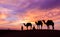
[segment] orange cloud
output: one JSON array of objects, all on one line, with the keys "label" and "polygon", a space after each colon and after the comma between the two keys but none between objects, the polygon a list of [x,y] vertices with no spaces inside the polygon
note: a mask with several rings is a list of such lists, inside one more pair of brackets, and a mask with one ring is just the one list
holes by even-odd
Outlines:
[{"label": "orange cloud", "polygon": [[23,15],[25,16],[24,19],[31,22],[31,21],[44,20],[44,19],[47,20],[49,19],[54,20],[58,20],[60,17],[60,15],[57,14],[60,14],[60,9],[55,8],[55,9],[48,10],[44,10],[34,9],[29,10]]},{"label": "orange cloud", "polygon": [[[60,21],[60,9],[57,8],[49,10],[46,10],[34,9],[29,10],[22,14],[22,16],[18,14],[14,16],[19,19],[15,20],[17,21],[12,21],[4,20],[9,16],[13,16],[8,14],[11,13],[13,10],[8,9],[4,8],[0,8],[0,24],[2,25],[6,25],[4,24],[8,25],[12,25],[13,26],[14,24],[14,27],[20,25],[20,23],[25,23],[29,22],[33,23],[38,20],[45,20],[52,19],[55,23],[60,22],[59,19]],[[12,28],[13,28],[13,27],[12,26]]]}]

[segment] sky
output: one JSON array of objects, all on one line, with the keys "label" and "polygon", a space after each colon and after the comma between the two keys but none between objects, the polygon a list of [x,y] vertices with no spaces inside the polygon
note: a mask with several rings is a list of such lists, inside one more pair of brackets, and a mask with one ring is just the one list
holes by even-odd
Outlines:
[{"label": "sky", "polygon": [[8,29],[9,28],[13,30],[14,29],[19,30],[20,29],[20,25],[24,25],[21,23],[25,23],[29,22],[34,23],[36,21],[45,19],[43,20],[49,20],[50,19],[54,21],[55,25],[55,29],[56,29],[60,30],[60,0],[0,0],[0,29]]}]

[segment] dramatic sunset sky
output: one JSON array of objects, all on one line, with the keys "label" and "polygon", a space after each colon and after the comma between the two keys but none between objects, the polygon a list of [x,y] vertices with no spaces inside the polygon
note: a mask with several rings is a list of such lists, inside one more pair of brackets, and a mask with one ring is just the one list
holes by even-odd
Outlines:
[{"label": "dramatic sunset sky", "polygon": [[[12,30],[15,29],[15,30],[19,30],[21,25],[24,25],[21,23],[25,23],[30,22],[33,24],[34,24],[34,21],[40,20],[44,20],[42,19],[46,20],[50,19],[54,21],[55,25],[55,29],[56,29],[60,30],[60,0],[0,0],[0,29],[8,29],[8,28]],[[43,27],[46,28],[46,26]]]}]

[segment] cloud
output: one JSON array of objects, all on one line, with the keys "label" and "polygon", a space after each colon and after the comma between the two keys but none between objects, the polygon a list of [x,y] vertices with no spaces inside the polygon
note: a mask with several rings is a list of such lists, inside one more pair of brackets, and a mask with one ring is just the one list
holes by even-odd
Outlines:
[{"label": "cloud", "polygon": [[40,0],[36,2],[33,0],[32,0],[33,2],[27,7],[33,8],[37,8],[46,9],[50,9],[60,6],[60,0]]},{"label": "cloud", "polygon": [[59,7],[60,5],[60,0],[7,0],[9,1],[5,0],[1,0],[3,1],[0,0],[1,1],[0,4],[0,6],[4,7],[15,10],[15,12],[21,12],[21,13],[29,9],[39,8],[42,9],[51,9],[57,7]]},{"label": "cloud", "polygon": [[[34,21],[45,19],[45,20],[50,19],[55,20],[53,21],[60,20],[60,0],[0,0],[0,11],[1,9],[2,13],[7,14],[9,15],[5,15],[3,16],[7,19],[1,20],[0,21],[1,23],[0,24],[6,25],[4,24],[8,25],[12,25],[10,26],[14,25],[18,25],[19,24],[20,26],[20,23],[27,22],[36,22]],[[60,21],[58,21],[54,23],[59,23]],[[4,10],[4,11],[3,12],[3,10]],[[8,17],[5,17],[6,16]]]}]

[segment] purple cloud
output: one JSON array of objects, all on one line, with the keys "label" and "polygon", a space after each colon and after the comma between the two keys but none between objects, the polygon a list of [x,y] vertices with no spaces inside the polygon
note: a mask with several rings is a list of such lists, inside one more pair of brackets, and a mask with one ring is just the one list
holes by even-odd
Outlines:
[{"label": "purple cloud", "polygon": [[42,0],[44,1],[40,0],[36,2],[33,2],[27,7],[32,8],[38,8],[45,9],[49,9],[54,8],[60,6],[60,0]]},{"label": "purple cloud", "polygon": [[[0,6],[11,9],[15,10],[15,12],[23,12],[29,9],[40,8],[40,9],[52,9],[52,8],[59,7],[60,6],[60,0],[27,0],[25,2],[23,1],[23,2],[19,1],[18,3],[15,3],[16,5],[10,5],[14,3],[11,3],[12,1],[8,3],[11,3],[11,4],[0,4]],[[24,5],[22,6],[22,5]],[[27,6],[25,7],[25,6]],[[18,0],[17,0],[18,1]],[[22,6],[22,7],[21,6]],[[24,6],[24,7],[23,7]]]}]

